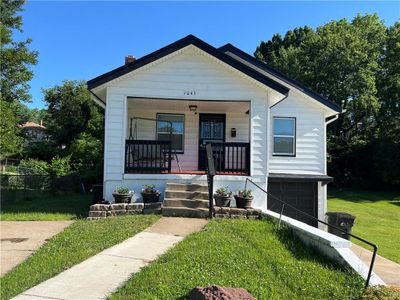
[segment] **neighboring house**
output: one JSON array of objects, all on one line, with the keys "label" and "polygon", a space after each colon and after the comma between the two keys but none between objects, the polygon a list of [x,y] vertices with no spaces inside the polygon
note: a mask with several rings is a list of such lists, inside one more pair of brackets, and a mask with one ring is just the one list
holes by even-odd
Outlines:
[{"label": "neighboring house", "polygon": [[46,127],[42,125],[44,124],[40,120],[40,124],[28,121],[20,126],[23,132],[25,140],[29,143],[34,143],[44,141],[48,139],[48,136],[46,132]]},{"label": "neighboring house", "polygon": [[[112,192],[116,186],[127,185],[139,195],[143,184],[154,183],[161,191],[165,190],[166,182],[206,182],[204,145],[211,141],[216,154],[216,167],[219,175],[215,177],[214,189],[227,185],[234,191],[244,187],[246,176],[273,194],[309,213],[324,219],[327,201],[326,184],[333,178],[326,176],[326,126],[342,112],[340,107],[229,44],[217,49],[194,36],[190,35],[139,59],[127,57],[124,65],[89,81],[88,86],[94,100],[105,109],[104,196],[106,200],[112,201]],[[254,188],[255,194],[254,207],[265,207],[265,195]],[[268,197],[268,208],[278,210],[281,206]],[[287,208],[284,213],[300,218]]]}]

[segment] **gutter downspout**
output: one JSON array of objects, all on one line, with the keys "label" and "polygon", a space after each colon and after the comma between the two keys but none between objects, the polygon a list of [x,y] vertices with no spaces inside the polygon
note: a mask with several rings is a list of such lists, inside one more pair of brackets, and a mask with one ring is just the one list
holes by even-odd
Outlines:
[{"label": "gutter downspout", "polygon": [[338,119],[339,115],[344,113],[348,110],[344,109],[342,111],[336,114],[333,118],[329,119],[325,122],[325,126],[326,126]]},{"label": "gutter downspout", "polygon": [[333,117],[334,118],[329,119],[325,122],[325,126],[326,126],[338,119],[338,118],[340,114],[339,112],[338,114]]},{"label": "gutter downspout", "polygon": [[[338,113],[331,118],[325,121],[324,130],[324,146],[323,144],[324,152],[324,164],[323,168],[324,168],[323,172],[326,176],[327,174],[327,159],[328,155],[327,150],[327,125],[335,121],[340,117],[338,116],[342,113]],[[318,190],[320,186],[323,189],[322,194],[323,192],[322,198],[327,200],[327,192],[326,183],[324,184],[318,182]],[[321,214],[325,215],[327,211],[327,201],[325,200],[323,202],[323,206]],[[324,226],[319,229],[325,230],[328,228],[323,228],[326,226]],[[318,203],[320,197],[320,193],[318,192]],[[318,212],[318,215],[320,215],[320,212]],[[318,208],[319,206],[319,202],[318,204]]]}]

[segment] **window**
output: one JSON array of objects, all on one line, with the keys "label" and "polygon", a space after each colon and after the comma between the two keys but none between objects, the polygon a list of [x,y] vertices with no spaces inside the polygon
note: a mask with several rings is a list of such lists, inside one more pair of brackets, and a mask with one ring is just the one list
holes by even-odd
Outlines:
[{"label": "window", "polygon": [[184,115],[178,114],[163,114],[159,113],[161,114],[157,114],[157,139],[160,140],[169,141],[171,138],[172,144],[172,150],[173,150],[179,153],[183,153],[184,147]]},{"label": "window", "polygon": [[295,142],[296,122],[296,118],[282,117],[274,117],[273,122],[273,155],[294,156],[295,154],[295,146],[296,148]]}]

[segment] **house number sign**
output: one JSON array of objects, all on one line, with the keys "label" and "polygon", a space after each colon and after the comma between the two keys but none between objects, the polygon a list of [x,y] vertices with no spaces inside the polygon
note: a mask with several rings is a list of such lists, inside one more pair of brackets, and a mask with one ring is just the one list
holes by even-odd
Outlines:
[{"label": "house number sign", "polygon": [[196,95],[196,91],[194,90],[185,90],[184,93],[184,95]]}]

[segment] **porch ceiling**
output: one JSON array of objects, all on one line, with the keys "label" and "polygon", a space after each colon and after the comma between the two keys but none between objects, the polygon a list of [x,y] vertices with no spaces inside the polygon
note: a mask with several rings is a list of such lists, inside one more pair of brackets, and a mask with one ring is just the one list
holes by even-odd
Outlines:
[{"label": "porch ceiling", "polygon": [[190,112],[189,105],[197,105],[197,112],[200,113],[225,113],[234,112],[238,113],[242,112],[245,113],[249,110],[250,106],[250,102],[228,101],[230,102],[222,101],[195,101],[179,100],[157,99],[148,99],[128,98],[128,108],[139,110],[152,110],[169,111]]}]

